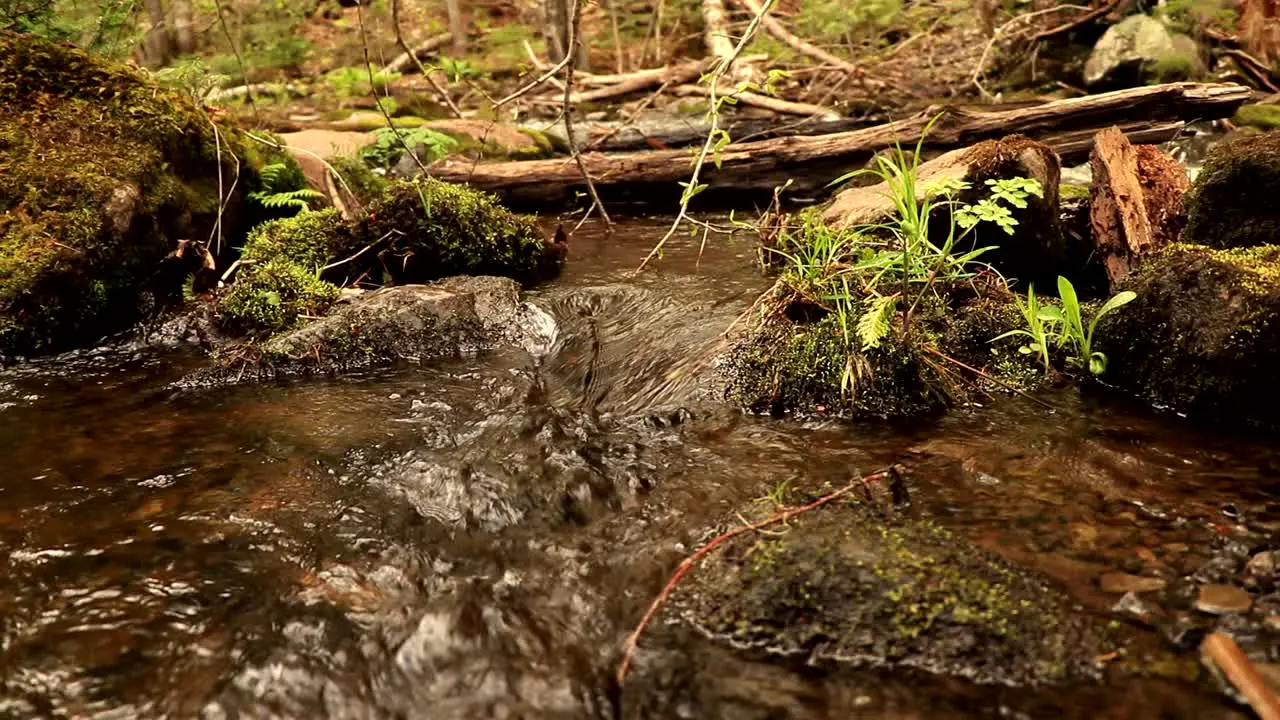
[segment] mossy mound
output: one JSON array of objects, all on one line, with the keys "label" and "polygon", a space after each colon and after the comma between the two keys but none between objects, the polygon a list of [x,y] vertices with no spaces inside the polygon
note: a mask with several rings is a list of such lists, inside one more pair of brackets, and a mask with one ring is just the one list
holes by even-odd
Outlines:
[{"label": "mossy mound", "polygon": [[1070,600],[1037,575],[1018,568],[971,545],[932,522],[884,518],[863,505],[846,504],[812,511],[792,521],[781,536],[745,535],[702,563],[673,599],[682,619],[713,639],[808,664],[827,663],[876,668],[909,668],[985,683],[1022,684],[1058,683],[1098,677],[1095,656],[1112,649],[1102,624],[1072,610]]},{"label": "mossy mound", "polygon": [[1275,130],[1280,129],[1280,105],[1274,104],[1247,104],[1240,107],[1231,120],[1238,125],[1266,130]]},{"label": "mossy mound", "polygon": [[1221,248],[1237,248],[1280,243],[1280,204],[1274,200],[1280,192],[1280,131],[1263,134],[1236,134],[1216,145],[1210,152],[1187,197],[1187,224],[1181,239],[1186,242]]},{"label": "mossy mound", "polygon": [[970,389],[957,380],[969,374],[925,347],[1018,385],[1038,376],[1027,358],[1017,352],[1018,340],[991,340],[1022,325],[1021,314],[1006,292],[1004,300],[937,296],[922,302],[913,315],[911,331],[904,337],[892,332],[874,349],[860,349],[857,339],[850,339],[837,315],[827,314],[815,320],[801,317],[811,310],[792,308],[763,321],[740,337],[721,366],[731,401],[754,412],[777,414],[823,412],[855,418],[903,418],[940,410],[967,397]]},{"label": "mossy mound", "polygon": [[[184,95],[162,89],[140,70],[95,59],[86,52],[26,35],[0,31],[0,353],[43,353],[78,346],[126,326],[138,317],[141,292],[176,293],[185,274],[159,271],[161,262],[183,240],[209,240],[219,208],[219,170],[227,188],[238,174],[233,152],[240,149],[232,132],[216,139],[213,121]],[[237,195],[232,195],[222,226],[227,235],[236,225]]]},{"label": "mossy mound", "polygon": [[242,332],[275,332],[293,327],[299,318],[322,314],[338,296],[338,288],[353,283],[369,286],[417,284],[455,275],[488,275],[509,277],[527,285],[556,275],[565,249],[546,240],[532,219],[508,212],[489,195],[429,178],[389,183],[358,221],[344,221],[335,209],[315,212],[262,225],[250,235],[244,249],[243,268],[229,293],[220,300],[219,314],[227,324]]},{"label": "mossy mound", "polygon": [[1136,393],[1155,404],[1198,418],[1218,422],[1280,428],[1280,377],[1274,370],[1280,363],[1280,246],[1227,250],[1176,244],[1147,259],[1126,286],[1137,293],[1137,300],[1100,322],[1097,343],[1110,359],[1107,380]]}]

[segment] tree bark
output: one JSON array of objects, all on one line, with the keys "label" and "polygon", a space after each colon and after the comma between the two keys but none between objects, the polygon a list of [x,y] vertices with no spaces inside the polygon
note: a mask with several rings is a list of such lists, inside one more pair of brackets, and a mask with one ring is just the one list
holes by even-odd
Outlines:
[{"label": "tree bark", "polygon": [[1090,160],[1093,177],[1090,214],[1093,242],[1103,262],[1112,290],[1116,288],[1143,257],[1177,239],[1183,221],[1182,198],[1191,185],[1181,165],[1152,146],[1133,146],[1119,129],[1112,127],[1097,134]]},{"label": "tree bark", "polygon": [[451,51],[455,57],[461,57],[467,52],[468,46],[467,28],[463,16],[460,0],[446,0],[446,8],[451,39]]},{"label": "tree bark", "polygon": [[416,68],[415,58],[420,60],[452,41],[453,33],[444,33],[433,36],[412,49],[412,55],[407,52],[403,52],[386,65],[384,71],[402,73]]},{"label": "tree bark", "polygon": [[[1252,95],[1250,89],[1237,85],[1179,83],[1126,90],[1006,110],[932,109],[910,118],[870,128],[817,136],[800,136],[731,144],[720,153],[718,167],[708,166],[703,180],[714,190],[771,192],[774,187],[791,180],[791,193],[821,193],[830,181],[867,161],[873,153],[896,144],[913,145],[938,114],[943,113],[926,138],[928,148],[940,150],[966,146],[984,139],[1019,133],[1044,141],[1061,154],[1064,149],[1076,152],[1091,147],[1090,136],[1100,128],[1129,121],[1128,130],[1166,138],[1178,128],[1177,120],[1228,117]],[[525,206],[566,202],[582,187],[580,174],[573,161],[553,160],[487,163],[448,162],[432,167],[433,176],[444,180],[469,183],[478,188],[498,192],[510,202]],[[639,198],[651,203],[674,204],[681,194],[677,182],[688,179],[689,157],[687,150],[661,150],[617,155],[589,154],[582,157],[601,194],[608,200]]]},{"label": "tree bark", "polygon": [[172,56],[172,41],[166,11],[162,0],[144,0],[144,5],[150,25],[144,40],[147,64],[153,67],[163,66],[169,62]]},{"label": "tree bark", "polygon": [[174,40],[178,54],[190,54],[196,52],[196,38],[194,30],[193,15],[191,0],[172,0],[172,7],[174,23]]}]

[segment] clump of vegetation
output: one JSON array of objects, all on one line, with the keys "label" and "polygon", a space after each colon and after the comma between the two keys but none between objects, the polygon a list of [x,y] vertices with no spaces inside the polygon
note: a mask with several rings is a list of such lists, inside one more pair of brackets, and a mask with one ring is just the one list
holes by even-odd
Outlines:
[{"label": "clump of vegetation", "polygon": [[[233,156],[243,157],[244,147],[235,132],[220,128],[185,95],[161,88],[143,71],[97,59],[86,52],[31,36],[0,31],[0,216],[0,344],[0,352],[48,352],[71,347],[124,327],[139,316],[139,293],[177,294],[182,279],[155,274],[160,263],[183,239],[217,244],[216,221],[220,205],[218,177],[231,178],[239,175]],[[234,239],[235,226],[220,226],[228,240]]]},{"label": "clump of vegetation", "polygon": [[[330,71],[324,77],[326,83],[340,99],[367,96],[374,92],[385,93],[390,85],[401,77],[399,73],[387,71],[376,67],[347,66]],[[369,83],[372,76],[372,85]]]},{"label": "clump of vegetation", "polygon": [[1186,197],[1187,223],[1182,237],[1188,242],[1222,248],[1246,247],[1272,244],[1280,234],[1280,205],[1274,202],[1272,189],[1280,183],[1280,132],[1261,134],[1236,134],[1223,140],[1212,148]]},{"label": "clump of vegetation", "polygon": [[1127,290],[1116,294],[1099,307],[1086,327],[1077,293],[1069,280],[1059,275],[1058,286],[1061,307],[1039,305],[1033,287],[1029,287],[1026,303],[1018,302],[1028,327],[997,336],[996,341],[1013,336],[1025,336],[1031,341],[1020,349],[1021,353],[1038,355],[1046,372],[1050,370],[1050,345],[1069,352],[1066,358],[1067,365],[1078,368],[1086,367],[1094,375],[1105,374],[1108,360],[1104,353],[1093,350],[1093,339],[1097,325],[1102,318],[1136,299],[1136,293]]},{"label": "clump of vegetation", "polygon": [[390,170],[405,152],[406,146],[412,150],[423,163],[429,164],[447,156],[458,147],[458,143],[453,137],[431,129],[422,127],[400,129],[384,127],[373,131],[374,142],[360,150],[360,156],[370,167]]},{"label": "clump of vegetation", "polygon": [[506,211],[489,195],[429,178],[389,183],[360,219],[347,222],[333,208],[259,225],[245,244],[239,274],[230,291],[219,302],[218,314],[228,326],[242,332],[259,334],[291,329],[300,320],[322,314],[339,296],[339,288],[351,284],[374,286],[420,283],[453,275],[499,275],[530,283],[552,276],[558,269],[564,249],[546,242],[533,220]]}]

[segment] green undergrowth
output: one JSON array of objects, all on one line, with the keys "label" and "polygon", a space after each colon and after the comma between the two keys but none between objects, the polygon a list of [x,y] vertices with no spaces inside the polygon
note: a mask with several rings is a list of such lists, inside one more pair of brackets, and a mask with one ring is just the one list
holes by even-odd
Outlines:
[{"label": "green undergrowth", "polygon": [[218,314],[225,324],[243,333],[261,334],[290,329],[303,320],[323,313],[338,298],[340,286],[371,287],[419,283],[455,275],[498,275],[531,284],[556,274],[564,249],[547,243],[533,220],[507,211],[490,195],[429,178],[389,183],[365,208],[365,214],[355,221],[344,221],[335,209],[311,212],[261,225],[251,234],[244,247],[241,269],[230,291],[219,301]]}]

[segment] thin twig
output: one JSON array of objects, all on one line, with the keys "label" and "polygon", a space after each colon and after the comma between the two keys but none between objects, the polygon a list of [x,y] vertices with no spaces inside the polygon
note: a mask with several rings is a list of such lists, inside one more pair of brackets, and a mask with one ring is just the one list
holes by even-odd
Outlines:
[{"label": "thin twig", "polygon": [[1030,394],[983,371],[951,357],[930,346],[926,346],[922,349],[946,361],[975,374],[980,377],[1034,402],[1052,411],[1058,410],[1054,406]]},{"label": "thin twig", "polygon": [[[493,107],[498,108],[515,100],[550,80],[561,71],[565,69],[572,60],[567,56],[534,80],[505,97],[497,101]],[[526,47],[532,57],[532,49],[528,45],[526,40]]]},{"label": "thin twig", "polygon": [[1201,651],[1211,659],[1227,678],[1246,698],[1250,706],[1261,720],[1280,720],[1280,701],[1243,652],[1231,637],[1221,632],[1215,632],[1206,637],[1201,646]]},{"label": "thin twig", "polygon": [[[439,85],[431,75],[430,71],[417,56],[416,52],[408,46],[402,35],[399,20],[399,0],[391,0],[392,22],[397,44],[417,66],[420,72],[432,89],[445,103],[456,118],[463,118],[463,113],[451,98],[447,90]],[[363,21],[361,18],[361,27],[362,37],[364,34]],[[366,60],[368,55],[367,41],[365,47]],[[359,0],[358,5],[363,2],[365,0]]]},{"label": "thin twig", "polygon": [[997,42],[1007,30],[1021,23],[1025,23],[1037,17],[1058,12],[1065,9],[1072,9],[1090,11],[1093,7],[1063,4],[1049,8],[1021,15],[1016,16],[1000,26],[992,36],[984,48],[970,81],[980,92],[984,98],[992,97],[982,84],[981,80],[984,75],[988,56]]},{"label": "thin twig", "polygon": [[367,31],[365,26],[363,14],[363,0],[358,0],[356,4],[357,15],[362,45],[362,49],[372,96],[379,111],[393,135],[424,176],[429,174],[427,167],[417,155],[414,149],[410,147],[388,113],[384,103],[380,102],[377,96],[376,82],[370,55]]},{"label": "thin twig", "polygon": [[324,266],[319,270],[323,272],[338,267],[349,262],[353,261],[380,243],[386,240],[394,234],[404,234],[399,231],[392,229],[354,254],[346,258]]},{"label": "thin twig", "polygon": [[742,525],[719,535],[701,547],[682,562],[659,594],[652,602],[637,626],[624,642],[622,659],[616,677],[619,684],[624,682],[637,649],[639,637],[658,611],[682,580],[698,562],[727,541],[745,533],[752,532],[780,523],[825,505],[886,476],[899,472],[896,466],[882,469],[854,480],[843,487],[805,505],[779,511],[764,520]]},{"label": "thin twig", "polygon": [[[226,21],[224,11],[220,0],[214,0],[216,12],[219,23],[237,61],[238,67],[242,77],[246,75],[246,66],[240,51],[230,31]],[[250,85],[246,85],[246,98],[254,114],[255,121],[260,121],[259,111]]]},{"label": "thin twig", "polygon": [[566,55],[570,60],[565,67],[565,86],[563,104],[566,142],[584,180],[593,203],[593,207],[598,208],[609,232],[613,232],[614,224],[600,198],[592,178],[578,150],[574,137],[572,122],[573,111],[571,101],[576,60],[581,47],[580,18],[581,0],[573,0],[570,9],[569,34]]},{"label": "thin twig", "polygon": [[755,15],[741,38],[728,57],[723,59],[712,72],[709,79],[709,104],[711,119],[711,128],[695,160],[691,176],[682,195],[679,212],[666,233],[643,260],[636,272],[643,271],[654,258],[661,254],[663,247],[676,232],[688,215],[688,207],[699,181],[701,173],[711,149],[717,140],[720,120],[718,86],[721,79],[749,42],[754,36],[760,25],[762,16],[773,6],[775,0],[765,0],[759,14]]}]

